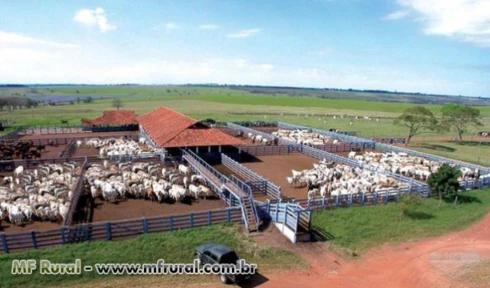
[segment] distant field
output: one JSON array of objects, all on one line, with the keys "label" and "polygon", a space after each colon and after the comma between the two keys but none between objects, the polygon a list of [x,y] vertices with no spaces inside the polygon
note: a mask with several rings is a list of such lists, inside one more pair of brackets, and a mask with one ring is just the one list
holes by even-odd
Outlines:
[{"label": "distant field", "polygon": [[459,144],[450,142],[420,142],[410,144],[410,147],[416,150],[445,157],[454,159],[473,163],[485,166],[490,166],[490,143],[464,142],[463,144]]},{"label": "distant field", "polygon": [[[160,106],[167,106],[182,112],[197,119],[212,118],[222,121],[279,121],[295,123],[323,129],[333,128],[354,131],[358,131],[360,136],[369,138],[376,137],[405,137],[408,131],[404,128],[392,125],[392,119],[384,119],[380,118],[379,122],[362,120],[356,121],[351,117],[341,118],[324,117],[328,114],[379,117],[396,117],[406,108],[413,104],[354,100],[326,99],[310,97],[294,97],[254,94],[241,90],[225,88],[155,86],[75,86],[73,87],[49,87],[0,89],[0,96],[10,96],[14,95],[21,97],[34,96],[38,99],[44,98],[50,100],[55,97],[73,100],[73,97],[117,97],[121,98],[126,109],[134,110],[139,114],[148,112]],[[106,99],[87,104],[82,102],[71,105],[67,103],[61,106],[53,106],[45,105],[37,108],[9,111],[0,111],[0,119],[19,119],[18,125],[59,125],[61,120],[66,120],[73,125],[79,125],[81,117],[90,118],[98,117],[103,110],[111,110],[111,99]],[[485,116],[484,120],[485,126],[477,129],[469,129],[469,134],[482,130],[490,130],[490,107],[485,107],[480,109]],[[426,136],[445,135],[454,135],[450,131],[440,134],[425,133]],[[436,105],[425,105],[437,113],[441,107]],[[341,92],[353,97],[360,93],[353,93]],[[357,96],[361,99],[368,99],[371,97]],[[300,116],[281,115],[281,113],[295,115],[300,114]],[[312,113],[323,116],[310,116]]]},{"label": "distant field", "polygon": [[[49,87],[0,89],[0,96],[36,96],[37,100],[39,96],[77,96],[81,97],[90,96],[106,96],[129,98],[141,100],[154,100],[161,98],[197,99],[202,101],[240,105],[284,106],[289,107],[314,107],[327,109],[387,112],[400,112],[416,104],[373,101],[366,101],[372,99],[380,99],[387,98],[386,94],[327,91],[323,94],[338,98],[342,95],[347,99],[323,99],[315,97],[316,93],[306,94],[300,97],[291,97],[284,94],[257,94],[242,90],[226,88],[201,87],[147,86],[71,86],[69,87]],[[440,113],[440,105],[424,105],[435,113]],[[480,107],[483,115],[490,116],[490,106]]]}]

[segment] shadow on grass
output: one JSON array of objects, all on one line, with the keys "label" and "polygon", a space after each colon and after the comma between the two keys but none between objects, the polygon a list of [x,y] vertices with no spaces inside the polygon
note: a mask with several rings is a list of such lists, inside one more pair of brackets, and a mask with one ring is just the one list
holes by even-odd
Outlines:
[{"label": "shadow on grass", "polygon": [[428,220],[434,218],[435,216],[431,214],[425,212],[415,211],[409,211],[411,210],[404,212],[404,216],[405,216],[413,220]]},{"label": "shadow on grass", "polygon": [[415,148],[421,148],[433,150],[437,151],[450,152],[454,152],[457,150],[454,148],[442,145],[434,144],[418,144],[413,146]]},{"label": "shadow on grass", "polygon": [[323,229],[317,226],[314,226],[311,231],[311,242],[324,242],[332,240],[336,238],[331,234]]},{"label": "shadow on grass", "polygon": [[486,142],[472,141],[463,141],[461,142],[455,142],[455,144],[457,144],[465,146],[490,146],[490,142]]},{"label": "shadow on grass", "polygon": [[[458,205],[461,204],[479,203],[481,204],[482,202],[478,197],[467,195],[462,194],[458,194],[458,202],[457,200]],[[447,195],[443,197],[443,201],[447,203],[454,203],[455,201],[456,195],[454,194],[450,195]]]}]

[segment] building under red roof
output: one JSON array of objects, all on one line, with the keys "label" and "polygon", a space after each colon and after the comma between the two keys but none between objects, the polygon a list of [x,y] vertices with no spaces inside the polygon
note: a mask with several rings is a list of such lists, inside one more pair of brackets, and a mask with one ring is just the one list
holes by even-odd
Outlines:
[{"label": "building under red roof", "polygon": [[136,125],[138,124],[138,120],[136,115],[134,111],[130,110],[113,110],[111,111],[104,111],[102,116],[92,120],[83,118],[81,121],[83,125],[102,126],[117,126]]},{"label": "building under red roof", "polygon": [[145,131],[152,140],[156,146],[164,148],[189,147],[212,146],[225,146],[244,145],[244,143],[236,138],[218,130],[210,127],[181,113],[165,107],[161,107],[156,110],[149,113],[138,116],[138,121],[141,129]]}]

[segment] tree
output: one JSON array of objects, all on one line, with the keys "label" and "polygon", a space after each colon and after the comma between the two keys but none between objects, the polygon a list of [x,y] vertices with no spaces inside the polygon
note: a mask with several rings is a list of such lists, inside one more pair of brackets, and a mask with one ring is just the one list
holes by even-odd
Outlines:
[{"label": "tree", "polygon": [[434,195],[438,195],[441,203],[442,197],[445,194],[456,194],[455,205],[457,202],[457,194],[460,187],[459,179],[458,179],[461,175],[461,170],[457,167],[453,167],[446,163],[439,168],[439,170],[435,173],[434,173],[429,177],[427,182],[431,189],[431,193]]},{"label": "tree", "polygon": [[113,103],[112,101],[112,106],[118,110],[122,107],[124,106],[121,99],[119,98],[114,98]]},{"label": "tree", "polygon": [[394,125],[409,127],[409,131],[407,139],[405,145],[408,145],[412,137],[419,134],[424,130],[429,130],[433,131],[437,128],[438,122],[430,110],[422,106],[417,106],[410,108],[406,109],[403,114],[394,119]]},{"label": "tree", "polygon": [[462,142],[462,134],[466,132],[469,126],[480,126],[484,125],[480,121],[480,110],[471,107],[458,105],[459,104],[448,104],[443,106],[441,110],[442,114],[442,122],[443,126],[449,128],[453,128],[457,132],[458,140]]},{"label": "tree", "polygon": [[90,96],[86,97],[83,99],[84,104],[85,103],[92,103],[93,102],[93,98]]}]

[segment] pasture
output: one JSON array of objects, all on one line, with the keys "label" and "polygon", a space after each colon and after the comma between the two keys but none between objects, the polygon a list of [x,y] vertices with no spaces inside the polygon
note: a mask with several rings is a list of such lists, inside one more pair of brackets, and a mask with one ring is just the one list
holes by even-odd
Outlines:
[{"label": "pasture", "polygon": [[361,209],[341,209],[327,210],[313,214],[312,227],[319,231],[328,232],[330,245],[349,253],[361,253],[371,248],[383,245],[414,241],[427,237],[432,237],[456,231],[472,224],[479,220],[490,211],[490,190],[485,190],[466,192],[459,195],[458,205],[454,206],[454,197],[447,197],[443,199],[441,207],[439,208],[439,200],[432,198],[425,200],[419,205],[409,205],[408,213],[402,214],[403,203],[392,203],[385,205],[366,206]]},{"label": "pasture", "polygon": [[[159,259],[164,259],[166,263],[191,263],[193,259],[193,249],[200,244],[211,242],[223,244],[236,249],[237,253],[249,263],[257,263],[261,273],[273,270],[304,269],[308,268],[308,264],[301,258],[290,252],[283,249],[259,246],[251,239],[242,237],[235,226],[225,225],[215,225],[208,227],[182,230],[174,232],[151,234],[123,241],[88,242],[13,254],[0,256],[0,272],[2,276],[2,287],[40,287],[69,286],[89,283],[93,287],[103,284],[106,280],[129,276],[99,275],[95,272],[87,272],[80,275],[60,275],[49,277],[40,274],[36,271],[29,277],[11,274],[11,264],[13,259],[47,259],[56,263],[71,262],[77,258],[82,260],[82,265],[93,265],[97,263],[155,263]],[[173,284],[177,287],[185,283],[216,283],[216,276],[178,275],[174,276],[166,275],[153,276],[148,275],[144,278],[154,278],[161,284]],[[127,279],[134,279],[135,275]]]}]

